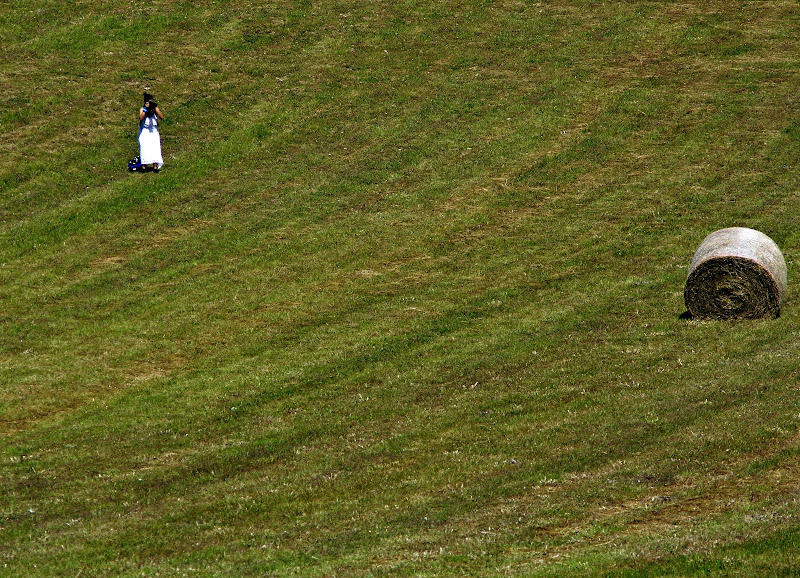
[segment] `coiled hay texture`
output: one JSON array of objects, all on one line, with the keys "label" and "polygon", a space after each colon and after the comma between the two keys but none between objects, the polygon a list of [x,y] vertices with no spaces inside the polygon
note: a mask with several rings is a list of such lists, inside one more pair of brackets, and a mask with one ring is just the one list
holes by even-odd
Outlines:
[{"label": "coiled hay texture", "polygon": [[708,235],[697,250],[692,260],[684,291],[685,304],[692,317],[711,319],[750,319],[779,316],[786,295],[787,285],[787,272],[784,258],[778,246],[766,235],[756,230],[739,227],[720,229]]}]

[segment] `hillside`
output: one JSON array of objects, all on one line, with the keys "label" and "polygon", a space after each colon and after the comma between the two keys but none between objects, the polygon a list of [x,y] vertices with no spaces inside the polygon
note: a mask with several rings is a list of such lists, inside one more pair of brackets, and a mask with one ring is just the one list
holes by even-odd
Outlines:
[{"label": "hillside", "polygon": [[[800,199],[800,59],[795,2],[359,2],[81,2],[61,4],[24,0],[0,6],[1,76],[5,92],[0,121],[0,576],[39,575],[476,575],[777,575],[797,572],[800,543],[797,504],[800,482],[800,347],[793,265],[800,243],[795,211]],[[734,225],[759,229],[781,246],[789,271],[789,300],[775,321],[710,322],[685,319],[683,289],[692,255],[708,232]],[[146,88],[159,100],[165,165],[159,174],[127,173],[127,160],[137,154],[137,109]]]}]

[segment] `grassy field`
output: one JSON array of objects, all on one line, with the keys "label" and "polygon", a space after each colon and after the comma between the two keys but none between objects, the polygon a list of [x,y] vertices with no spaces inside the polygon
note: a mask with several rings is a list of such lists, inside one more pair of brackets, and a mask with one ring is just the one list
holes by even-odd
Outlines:
[{"label": "grassy field", "polygon": [[[404,1],[140,2],[20,0],[0,6],[4,100],[0,113],[0,575],[548,576],[793,575],[800,572],[800,326],[794,287],[800,193],[800,6],[793,2]],[[685,319],[682,290],[693,253],[708,233],[726,226],[756,227],[779,243],[789,269],[789,299],[777,321],[702,322]],[[166,118],[161,127],[165,166],[159,174],[127,173],[127,160],[137,154],[137,110],[144,89],[154,93]]]}]

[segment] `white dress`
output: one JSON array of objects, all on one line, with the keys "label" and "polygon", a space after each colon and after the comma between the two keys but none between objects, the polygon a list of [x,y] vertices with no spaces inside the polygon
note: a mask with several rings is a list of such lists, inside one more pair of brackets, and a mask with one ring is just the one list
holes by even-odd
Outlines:
[{"label": "white dress", "polygon": [[153,116],[146,116],[140,123],[140,127],[138,137],[140,148],[140,160],[143,165],[157,164],[159,169],[163,164],[160,136],[158,129],[158,123],[157,118],[154,114]]}]

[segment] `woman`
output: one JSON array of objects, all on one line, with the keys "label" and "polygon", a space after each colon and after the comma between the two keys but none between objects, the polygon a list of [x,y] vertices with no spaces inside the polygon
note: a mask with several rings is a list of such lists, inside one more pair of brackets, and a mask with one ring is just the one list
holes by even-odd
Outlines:
[{"label": "woman", "polygon": [[140,157],[143,168],[151,166],[153,171],[157,172],[163,164],[161,149],[160,135],[158,129],[158,119],[164,120],[164,117],[151,94],[145,92],[143,96],[144,100],[144,106],[140,109],[139,116],[140,125],[138,137],[140,148]]}]

